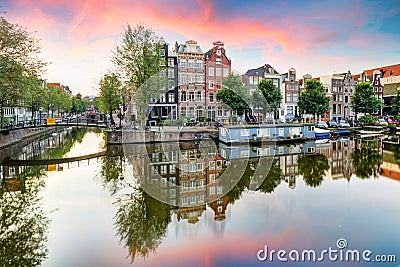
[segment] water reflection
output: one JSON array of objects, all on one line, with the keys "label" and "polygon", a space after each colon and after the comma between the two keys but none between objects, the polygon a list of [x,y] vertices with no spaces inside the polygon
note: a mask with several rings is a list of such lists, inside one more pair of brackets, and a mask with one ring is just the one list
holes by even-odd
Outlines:
[{"label": "water reflection", "polygon": [[148,257],[149,253],[154,253],[160,244],[163,237],[165,236],[167,227],[171,220],[170,212],[171,208],[169,205],[156,200],[142,190],[138,189],[131,193],[119,197],[115,203],[117,210],[115,217],[115,227],[121,241],[128,250],[132,262],[135,260],[136,256],[140,256],[144,258]]},{"label": "water reflection", "polygon": [[299,173],[302,174],[304,180],[306,184],[312,187],[317,187],[321,185],[324,178],[325,173],[329,168],[328,158],[324,155],[318,153],[313,155],[303,155],[299,157],[298,163],[299,169]]},{"label": "water reflection", "polygon": [[[47,170],[53,170],[53,165],[21,166],[15,166],[8,164],[9,159],[15,159],[31,161],[42,159],[47,159],[62,158],[73,146],[77,142],[81,142],[83,137],[88,131],[88,129],[82,128],[67,128],[34,141],[21,149],[16,150],[10,149],[9,151],[16,153],[11,155],[2,162],[0,173],[0,241],[1,245],[0,254],[0,266],[41,266],[43,261],[47,258],[49,252],[46,244],[48,232],[50,224],[50,220],[43,207],[42,198],[38,195],[44,186],[44,182],[43,178],[47,176]],[[56,169],[54,163],[54,170],[62,170],[62,168]]]},{"label": "water reflection", "polygon": [[[184,220],[190,224],[197,224],[209,206],[213,212],[215,221],[222,221],[226,219],[226,211],[229,205],[233,205],[243,196],[243,192],[250,191],[272,194],[280,186],[286,186],[294,190],[300,177],[308,187],[320,187],[325,179],[330,178],[334,180],[342,178],[350,180],[353,174],[360,178],[364,178],[379,174],[382,157],[382,139],[376,138],[348,138],[279,146],[275,145],[259,147],[228,147],[220,144],[214,149],[210,147],[206,150],[202,149],[198,143],[186,143],[180,146],[155,144],[139,147],[131,147],[131,157],[125,158],[121,148],[109,147],[110,153],[102,162],[101,172],[103,186],[113,195],[119,195],[115,204],[117,211],[115,217],[115,227],[121,242],[127,247],[132,261],[139,257],[147,258],[150,253],[154,253],[166,234],[167,226],[175,215],[177,222]],[[143,190],[142,184],[150,183],[171,205],[154,198]],[[134,176],[131,184],[125,169],[130,167]],[[132,189],[129,194],[116,194],[127,187]],[[229,186],[229,191],[223,188]]]},{"label": "water reflection", "polygon": [[48,255],[48,250],[46,246],[47,236],[50,221],[43,208],[42,202],[40,197],[38,197],[38,193],[43,186],[43,181],[38,179],[43,175],[43,169],[35,167],[28,167],[21,169],[8,166],[2,168],[3,179],[1,179],[0,214],[0,241],[1,245],[0,254],[0,266],[40,266],[42,262]]}]

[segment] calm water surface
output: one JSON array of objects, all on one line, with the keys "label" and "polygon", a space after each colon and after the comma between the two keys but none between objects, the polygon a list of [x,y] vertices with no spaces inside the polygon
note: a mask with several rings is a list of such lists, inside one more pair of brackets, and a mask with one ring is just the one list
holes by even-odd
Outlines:
[{"label": "calm water surface", "polygon": [[[266,162],[258,162],[257,154],[268,153],[268,147],[254,148],[229,148],[222,145],[216,150],[209,148],[205,157],[198,157],[200,144],[186,144],[177,155],[172,148],[163,156],[154,148],[148,148],[151,165],[140,156],[124,157],[120,147],[109,148],[108,156],[54,166],[22,167],[2,166],[2,172],[7,181],[2,184],[2,231],[0,235],[3,246],[1,266],[214,266],[346,266],[398,266],[400,262],[400,190],[398,158],[396,153],[387,152],[379,140],[367,146],[356,140],[339,140],[273,148],[277,155],[269,168],[269,174],[257,180],[257,169]],[[397,262],[388,263],[331,261],[326,254],[324,262],[281,262],[277,259],[263,261],[257,260],[257,253],[266,246],[271,250],[299,251],[315,249],[318,258],[323,249],[372,251],[371,260],[377,255],[395,255]],[[49,149],[40,158],[61,147],[54,157],[73,157],[102,151],[103,134],[85,131],[64,136],[59,144],[48,142],[43,144],[42,149]],[[240,165],[241,156],[250,157],[242,169],[236,171],[241,174],[234,186],[227,193],[217,184],[223,173]],[[171,205],[161,203],[137,187],[139,183],[164,183],[160,192],[166,193]],[[13,203],[25,203],[26,208],[14,214],[10,212]],[[344,249],[338,249],[337,242],[342,237],[348,244]],[[31,174],[25,176],[25,186],[20,186],[23,172]],[[211,184],[216,177],[215,189],[204,185]],[[36,230],[30,232],[26,230],[28,226]],[[32,152],[27,151],[25,157],[29,158]],[[21,195],[30,197],[26,202]],[[17,177],[19,182],[12,183]]]}]

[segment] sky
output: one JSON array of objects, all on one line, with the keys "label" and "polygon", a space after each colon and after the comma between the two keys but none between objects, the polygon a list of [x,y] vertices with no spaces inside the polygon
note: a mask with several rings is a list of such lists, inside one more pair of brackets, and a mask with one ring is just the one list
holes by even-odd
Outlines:
[{"label": "sky", "polygon": [[334,1],[313,0],[309,1],[229,0],[36,0],[0,0],[0,10],[5,12],[4,16],[11,22],[26,27],[40,42],[42,49],[42,58],[50,63],[44,76],[48,82],[59,82],[64,85],[68,85],[74,94],[93,95],[98,94],[98,84],[101,77],[114,67],[111,62],[112,51],[121,40],[125,25],[129,24],[133,26],[140,24],[154,31],[171,45],[189,40],[197,40],[204,53],[211,48],[213,41],[220,40],[224,42],[227,55],[232,59],[232,68],[242,73],[249,69],[256,68],[268,63],[280,73],[286,73],[291,67],[296,69],[298,78],[310,73],[313,77],[350,71],[354,74],[359,74],[363,70],[400,63],[400,0],[378,1],[361,0],[355,1],[338,0]]}]

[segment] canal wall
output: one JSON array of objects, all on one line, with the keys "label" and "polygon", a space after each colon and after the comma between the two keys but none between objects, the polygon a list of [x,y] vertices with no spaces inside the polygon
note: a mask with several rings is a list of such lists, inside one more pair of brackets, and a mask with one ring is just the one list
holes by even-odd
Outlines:
[{"label": "canal wall", "polygon": [[53,127],[52,128],[48,127],[39,127],[35,128],[31,128],[21,129],[9,131],[4,131],[0,132],[0,162],[2,162],[6,159],[12,154],[14,154],[19,150],[33,141],[43,136],[51,133],[57,131],[57,128]]},{"label": "canal wall", "polygon": [[155,130],[134,130],[130,129],[118,130],[110,130],[106,131],[106,139],[108,145],[121,144],[133,144],[148,143],[188,141],[193,141],[207,139],[218,139],[218,129],[207,127],[192,127],[188,128],[184,127],[179,128],[177,127],[160,127],[162,128],[155,127]]}]

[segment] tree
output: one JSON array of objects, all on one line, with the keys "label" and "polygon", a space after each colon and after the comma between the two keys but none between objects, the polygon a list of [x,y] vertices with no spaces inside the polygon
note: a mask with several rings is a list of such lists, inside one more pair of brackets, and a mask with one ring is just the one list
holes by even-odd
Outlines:
[{"label": "tree", "polygon": [[374,113],[379,112],[383,104],[380,100],[376,98],[374,90],[372,84],[369,82],[360,82],[356,84],[355,88],[355,92],[352,99],[351,104],[352,109],[353,109],[357,116],[357,113]]},{"label": "tree", "polygon": [[251,103],[251,98],[242,82],[241,77],[230,72],[227,77],[223,81],[224,89],[218,91],[216,96],[218,101],[222,101],[225,105],[229,106],[233,111],[234,109],[237,115],[242,115],[246,112],[250,111],[249,103]]},{"label": "tree", "polygon": [[319,81],[315,80],[307,80],[305,90],[301,93],[298,100],[298,104],[299,110],[301,114],[311,114],[316,117],[323,114],[329,110],[329,103],[330,101],[325,92],[323,86]]},{"label": "tree", "polygon": [[22,93],[22,88],[24,88],[27,81],[29,84],[30,80],[26,78],[34,76],[39,77],[46,65],[43,61],[38,58],[40,52],[40,48],[38,44],[38,40],[33,37],[25,28],[7,21],[4,17],[0,16],[0,102],[1,124],[2,128],[4,125],[4,107],[9,106],[14,106],[17,102]]},{"label": "tree", "polygon": [[89,104],[88,100],[82,98],[82,97],[81,93],[76,94],[78,95],[72,96],[71,100],[72,104],[71,108],[71,112],[77,114],[77,113],[81,113],[87,110]]},{"label": "tree", "polygon": [[260,83],[258,85],[258,89],[260,90],[266,101],[266,106],[263,106],[263,110],[264,109],[268,112],[273,112],[274,116],[274,120],[276,117],[276,112],[279,107],[280,107],[282,99],[282,97],[280,89],[276,87],[273,83],[271,79],[261,79]]},{"label": "tree", "polygon": [[398,91],[396,96],[394,97],[392,101],[392,105],[391,114],[394,115],[398,115],[400,112],[400,91]]},{"label": "tree", "polygon": [[108,74],[104,75],[100,82],[100,103],[99,107],[101,111],[110,115],[111,124],[114,124],[113,116],[113,111],[118,109],[121,102],[120,91],[121,83],[115,73],[111,73],[113,74]]},{"label": "tree", "polygon": [[33,117],[36,111],[37,113],[44,104],[45,91],[42,85],[43,81],[37,77],[35,76],[31,76],[27,78],[30,79],[26,84],[24,88],[24,92],[22,95],[22,100],[24,107],[31,111]]},{"label": "tree", "polygon": [[325,172],[329,169],[329,164],[328,160],[326,156],[322,154],[315,154],[313,155],[304,155],[299,157],[298,161],[299,169],[299,173],[303,175],[303,179],[308,186],[315,187],[320,186],[323,180],[323,176]]},{"label": "tree", "polygon": [[117,69],[121,71],[124,78],[128,85],[127,99],[131,99],[135,102],[138,113],[138,118],[144,121],[147,117],[149,108],[149,102],[153,99],[158,100],[162,91],[167,91],[169,87],[166,70],[161,75],[160,72],[165,69],[166,64],[159,64],[166,58],[162,58],[161,51],[164,47],[165,43],[163,37],[155,35],[155,32],[141,25],[134,27],[128,24],[124,29],[122,36],[122,41],[118,44],[113,52],[112,62],[116,65]]}]

